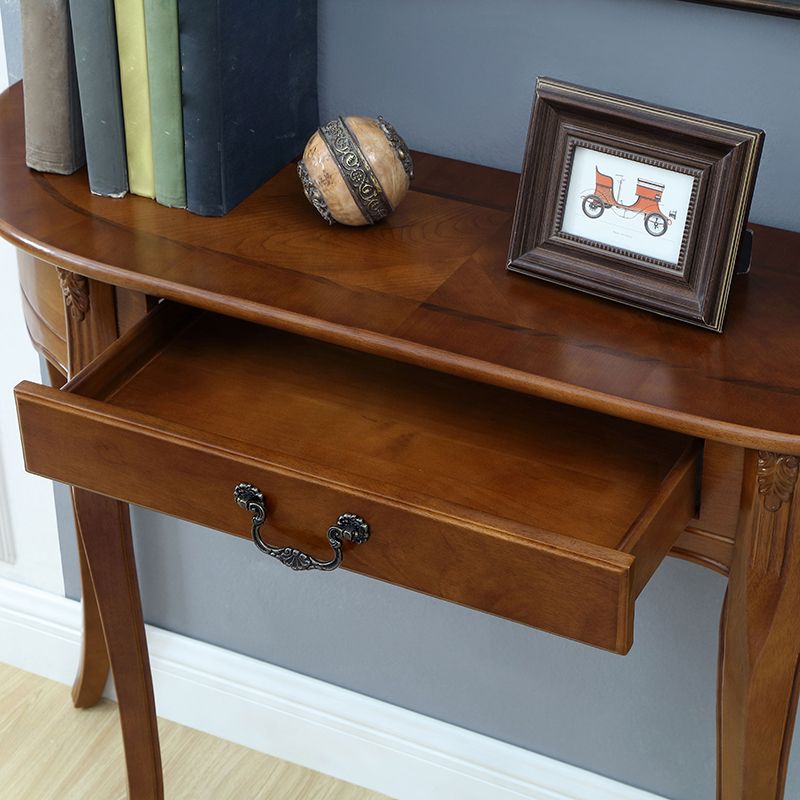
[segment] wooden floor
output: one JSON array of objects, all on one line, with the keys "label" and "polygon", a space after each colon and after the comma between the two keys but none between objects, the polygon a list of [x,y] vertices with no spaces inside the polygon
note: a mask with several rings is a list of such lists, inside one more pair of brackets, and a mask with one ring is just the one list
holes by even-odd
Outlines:
[{"label": "wooden floor", "polygon": [[[89,710],[76,710],[71,705],[69,688],[0,663],[0,796],[5,800],[124,800],[126,792],[122,746],[115,704],[107,700]],[[165,795],[168,800],[320,800],[387,800],[378,794],[167,721],[159,720],[165,783]]]}]

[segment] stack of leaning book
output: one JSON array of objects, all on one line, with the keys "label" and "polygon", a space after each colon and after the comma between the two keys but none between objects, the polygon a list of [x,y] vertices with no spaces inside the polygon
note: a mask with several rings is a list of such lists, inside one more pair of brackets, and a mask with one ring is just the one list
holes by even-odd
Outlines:
[{"label": "stack of leaning book", "polygon": [[27,163],[33,169],[69,174],[87,163],[90,190],[99,195],[122,198],[128,191],[203,215],[223,215],[296,156],[318,125],[317,92],[317,0],[43,0],[21,0]]}]

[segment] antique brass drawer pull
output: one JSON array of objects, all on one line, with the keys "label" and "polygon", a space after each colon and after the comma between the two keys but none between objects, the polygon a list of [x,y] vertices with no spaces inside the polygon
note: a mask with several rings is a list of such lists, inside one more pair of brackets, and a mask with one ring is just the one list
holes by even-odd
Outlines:
[{"label": "antique brass drawer pull", "polygon": [[266,543],[261,537],[260,530],[266,519],[267,511],[263,493],[255,486],[245,483],[239,483],[234,490],[234,499],[239,506],[252,514],[252,538],[257,547],[263,552],[296,571],[313,570],[329,571],[338,568],[342,562],[342,545],[343,539],[358,544],[368,541],[369,535],[369,526],[361,517],[350,513],[341,514],[336,523],[328,529],[327,538],[333,550],[333,557],[327,561],[320,561],[305,552],[292,547],[274,547]]}]

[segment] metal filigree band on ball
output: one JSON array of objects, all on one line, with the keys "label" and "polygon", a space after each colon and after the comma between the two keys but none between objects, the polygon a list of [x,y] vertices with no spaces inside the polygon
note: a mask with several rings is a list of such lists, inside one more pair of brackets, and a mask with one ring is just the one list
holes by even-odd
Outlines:
[{"label": "metal filigree band on ball", "polygon": [[381,116],[378,116],[377,120],[381,129],[389,142],[397,154],[404,169],[410,180],[414,178],[413,162],[408,148],[403,138],[397,132],[393,125]]},{"label": "metal filigree band on ball", "polygon": [[392,210],[381,184],[355,138],[342,117],[338,117],[320,128],[320,132],[344,179],[355,201],[369,222],[374,224],[388,216]]},{"label": "metal filigree band on ball", "polygon": [[311,179],[304,161],[300,160],[297,165],[298,174],[302,184],[305,195],[310,202],[328,224],[333,224],[334,220],[328,208],[323,195],[316,183]]},{"label": "metal filigree band on ball", "polygon": [[333,119],[317,130],[308,141],[297,169],[306,197],[327,222],[333,221],[352,226],[372,225],[384,219],[395,210],[408,191],[413,172],[413,167],[407,146],[393,126],[381,117],[377,119],[353,116]]}]

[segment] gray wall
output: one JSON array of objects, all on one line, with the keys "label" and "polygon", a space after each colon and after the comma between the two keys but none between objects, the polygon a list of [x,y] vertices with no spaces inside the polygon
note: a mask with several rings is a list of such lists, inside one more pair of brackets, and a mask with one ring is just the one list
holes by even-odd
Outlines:
[{"label": "gray wall", "polygon": [[0,15],[2,19],[2,28],[9,84],[13,84],[20,80],[22,76],[21,27],[20,14],[20,0],[0,0]]},{"label": "gray wall", "polygon": [[[639,600],[633,653],[622,658],[349,573],[295,574],[259,555],[252,545],[139,509],[132,510],[146,616],[153,624],[238,651],[528,748],[672,798],[703,800],[713,796],[716,636],[725,580],[693,565],[667,560]],[[544,74],[762,127],[768,135],[752,216],[753,220],[799,230],[797,196],[800,117],[800,22],[667,0],[337,0],[321,0],[321,103],[324,118],[341,113],[385,114],[416,148],[511,169],[519,168],[535,75]],[[67,497],[58,489],[67,594],[76,598],[79,585]],[[800,797],[799,761],[793,757],[788,797]]]}]

